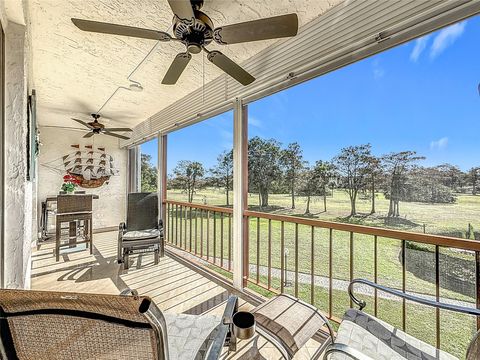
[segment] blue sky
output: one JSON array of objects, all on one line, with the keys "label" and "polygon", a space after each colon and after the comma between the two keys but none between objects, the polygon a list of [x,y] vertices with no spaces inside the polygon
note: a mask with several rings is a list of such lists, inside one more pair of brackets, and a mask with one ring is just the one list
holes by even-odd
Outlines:
[{"label": "blue sky", "polygon": [[[414,150],[426,157],[423,165],[434,165],[447,162],[458,165],[463,170],[480,165],[480,99],[478,87],[480,78],[480,18],[477,16],[341,69],[260,100],[249,105],[249,137],[258,136],[277,139],[285,145],[296,140],[301,144],[306,160],[313,162],[318,159],[330,160],[342,147],[369,142],[375,154],[379,155],[393,151]],[[169,174],[178,161],[184,159],[200,161],[208,168],[214,165],[218,153],[232,147],[233,118],[230,112],[168,135],[168,168]],[[142,145],[142,152],[152,153],[156,163],[156,143]]]}]

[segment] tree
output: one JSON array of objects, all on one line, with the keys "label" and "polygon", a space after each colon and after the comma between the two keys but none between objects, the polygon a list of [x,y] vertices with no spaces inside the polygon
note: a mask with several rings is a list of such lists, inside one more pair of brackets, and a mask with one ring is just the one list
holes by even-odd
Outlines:
[{"label": "tree", "polygon": [[341,178],[341,187],[346,191],[349,196],[351,207],[351,211],[350,216],[356,216],[356,201],[359,190],[363,189],[365,187],[368,170],[368,160],[371,156],[371,144],[362,144],[364,145],[352,146],[341,149],[340,154],[333,159],[335,166]]},{"label": "tree", "polygon": [[453,193],[453,189],[445,184],[445,174],[443,170],[437,166],[438,167],[416,167],[409,171],[407,177],[403,194],[402,200],[407,201],[434,203],[452,203],[456,201],[456,198]]},{"label": "tree", "polygon": [[478,185],[480,178],[480,167],[473,167],[468,171],[467,178],[468,183],[472,186],[472,195],[477,195]]},{"label": "tree", "polygon": [[194,162],[186,160],[180,160],[177,165],[173,171],[175,176],[173,180],[175,187],[181,188],[183,192],[187,194],[187,198],[190,203],[193,201],[193,196],[198,188],[199,187],[201,178],[204,176],[205,171],[202,164],[198,162]]},{"label": "tree", "polygon": [[376,211],[375,204],[376,190],[376,186],[378,181],[378,177],[380,177],[381,173],[380,159],[374,155],[370,155],[366,160],[367,164],[367,168],[366,168],[368,175],[368,180],[370,184],[371,198],[371,214],[374,214]]},{"label": "tree", "polygon": [[211,173],[217,186],[222,188],[225,190],[226,198],[226,205],[229,206],[229,194],[233,187],[233,150],[222,152],[217,158],[217,163],[215,167],[210,170]]},{"label": "tree", "polygon": [[280,164],[280,143],[273,139],[262,139],[258,136],[249,140],[248,147],[248,160],[249,182],[249,187],[258,191],[259,201],[260,207],[268,207],[268,197],[275,181],[278,181],[281,175]]},{"label": "tree", "polygon": [[327,188],[331,183],[330,181],[334,174],[334,166],[329,162],[318,160],[315,164],[314,168],[314,172],[318,180],[318,185],[321,190],[321,194],[323,195],[324,211],[325,213],[327,210],[327,203],[326,199],[327,193]]},{"label": "tree", "polygon": [[457,166],[446,163],[436,166],[435,169],[438,173],[439,181],[445,186],[449,188],[453,191],[457,191],[459,187],[462,187],[463,183],[464,174]]},{"label": "tree", "polygon": [[291,196],[291,208],[295,210],[295,194],[297,186],[298,177],[302,169],[305,165],[305,161],[303,159],[303,152],[297,142],[289,144],[286,149],[281,151],[281,162],[282,166],[285,170],[285,178],[288,184]]},{"label": "tree", "polygon": [[405,198],[405,189],[407,181],[407,174],[412,168],[417,161],[425,159],[425,157],[417,156],[415,151],[402,151],[404,152],[392,153],[383,156],[381,160],[383,169],[388,179],[386,191],[386,195],[389,200],[389,206],[388,217],[400,217],[399,206],[399,201]]},{"label": "tree", "polygon": [[157,192],[157,168],[151,164],[151,159],[152,159],[151,155],[145,154],[141,154],[141,192]]},{"label": "tree", "polygon": [[305,196],[307,199],[305,213],[306,215],[310,214],[310,208],[311,198],[316,195],[318,195],[321,188],[319,183],[320,177],[319,179],[319,174],[315,169],[315,167],[308,166],[304,166],[299,176],[300,181],[299,182],[299,186],[298,190],[299,194]]}]

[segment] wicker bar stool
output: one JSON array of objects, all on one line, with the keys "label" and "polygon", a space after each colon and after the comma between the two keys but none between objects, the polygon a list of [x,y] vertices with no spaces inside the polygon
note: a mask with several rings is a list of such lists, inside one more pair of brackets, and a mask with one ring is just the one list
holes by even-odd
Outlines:
[{"label": "wicker bar stool", "polygon": [[[57,200],[56,229],[56,242],[55,249],[56,261],[59,261],[60,252],[60,248],[68,246],[68,247],[72,247],[85,242],[87,247],[90,246],[91,255],[93,251],[92,220],[92,195],[58,195]],[[69,240],[68,244],[62,245],[61,241],[62,233],[62,223],[69,223],[68,234]],[[78,235],[83,235],[84,241],[78,241]]]}]

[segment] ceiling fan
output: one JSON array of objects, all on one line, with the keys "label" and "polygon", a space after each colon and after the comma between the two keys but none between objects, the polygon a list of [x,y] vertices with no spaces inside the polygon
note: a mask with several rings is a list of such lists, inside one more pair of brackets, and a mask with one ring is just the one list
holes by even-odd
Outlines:
[{"label": "ceiling fan", "polygon": [[124,132],[129,131],[127,132],[132,132],[133,130],[129,128],[106,128],[104,124],[100,123],[98,120],[101,115],[94,113],[90,115],[93,117],[94,121],[88,123],[84,121],[75,118],[71,118],[89,129],[89,132],[82,137],[85,138],[89,138],[96,134],[102,134],[111,136],[126,140],[130,139],[129,137],[122,135],[114,133],[119,131]]},{"label": "ceiling fan", "polygon": [[211,19],[199,9],[203,6],[204,0],[167,0],[174,14],[173,23],[173,29],[174,37],[167,33],[161,31],[87,20],[72,18],[72,22],[80,29],[84,31],[118,35],[150,39],[164,42],[173,41],[178,41],[186,45],[186,51],[178,54],[173,61],[163,79],[162,84],[171,85],[175,84],[191,59],[191,54],[199,54],[203,49],[207,54],[207,59],[243,85],[251,84],[256,79],[241,67],[221,52],[216,50],[210,51],[205,47],[213,41],[222,45],[295,36],[298,30],[298,18],[295,13],[228,25],[215,28]]}]

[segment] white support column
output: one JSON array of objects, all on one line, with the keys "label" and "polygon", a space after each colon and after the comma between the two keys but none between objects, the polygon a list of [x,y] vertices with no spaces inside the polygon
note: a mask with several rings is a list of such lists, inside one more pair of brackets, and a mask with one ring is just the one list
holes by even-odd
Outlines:
[{"label": "white support column", "polygon": [[243,106],[241,100],[237,98],[234,105],[234,130],[233,153],[233,189],[234,193],[233,208],[233,285],[238,289],[243,290],[245,269],[248,265],[247,257],[248,239],[247,223],[244,217],[244,211],[247,206],[248,176],[247,139],[248,141],[247,128],[247,121],[248,119],[246,106]]},{"label": "white support column", "polygon": [[164,202],[166,199],[166,190],[167,168],[167,135],[159,134],[158,137],[158,151],[157,174],[157,189],[159,201],[159,217],[165,222],[165,209]]}]

